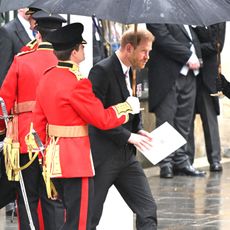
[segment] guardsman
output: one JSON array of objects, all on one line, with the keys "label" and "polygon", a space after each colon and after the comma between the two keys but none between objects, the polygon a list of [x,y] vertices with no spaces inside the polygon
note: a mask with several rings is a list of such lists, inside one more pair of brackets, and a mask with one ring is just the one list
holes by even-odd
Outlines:
[{"label": "guardsman", "polygon": [[[7,108],[8,113],[13,109],[14,118],[18,120],[18,140],[20,144],[20,166],[24,165],[30,161],[25,142],[25,137],[28,133],[30,128],[30,124],[32,120],[32,113],[35,103],[36,88],[42,77],[43,72],[49,67],[57,64],[57,59],[53,53],[52,45],[46,41],[46,37],[49,32],[61,27],[65,19],[58,15],[50,15],[42,11],[39,11],[33,14],[33,18],[36,20],[37,24],[35,29],[38,31],[37,38],[39,45],[37,49],[21,53],[15,57],[1,88],[0,95],[4,100]],[[39,165],[38,158],[36,158],[34,162],[27,168],[22,171],[24,181],[30,209],[34,226],[38,230],[42,229],[39,225],[37,209],[39,198],[41,201],[42,211],[44,219],[44,228],[47,230],[54,230],[59,229],[64,222],[64,209],[62,203],[58,201],[52,201],[47,197],[44,183]],[[21,230],[25,230],[30,229],[28,218],[21,190],[20,188],[18,191],[18,204],[19,226]],[[4,127],[3,122],[0,125],[0,131]]]},{"label": "guardsman", "polygon": [[138,98],[133,97],[129,97],[126,102],[105,109],[99,99],[94,95],[90,81],[82,76],[79,70],[79,63],[85,59],[84,50],[84,46],[86,43],[82,37],[83,27],[82,23],[74,23],[61,28],[51,33],[47,36],[47,40],[51,42],[54,48],[54,52],[59,60],[58,65],[47,70],[37,89],[37,94],[33,120],[35,129],[39,135],[43,143],[48,138],[45,164],[47,167],[47,173],[52,180],[66,209],[66,221],[62,229],[68,230],[72,229],[84,230],[89,229],[91,207],[93,192],[93,184],[94,168],[91,155],[89,138],[88,133],[88,124],[91,124],[101,129],[110,129],[126,122],[128,113],[137,113],[140,111]]}]

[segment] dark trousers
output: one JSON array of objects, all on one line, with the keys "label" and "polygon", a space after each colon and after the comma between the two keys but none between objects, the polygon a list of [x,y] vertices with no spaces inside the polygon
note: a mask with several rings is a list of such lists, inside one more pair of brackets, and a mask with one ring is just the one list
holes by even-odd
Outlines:
[{"label": "dark trousers", "polygon": [[[187,76],[179,75],[174,84],[172,88],[168,93],[160,104],[155,111],[156,117],[156,125],[157,127],[167,121],[170,124],[187,140],[190,131],[190,127],[193,117],[195,103],[196,89],[196,79],[192,71],[189,72]],[[186,144],[167,157],[159,163],[160,167],[164,167],[166,166],[171,167],[175,166],[179,168],[183,168],[187,164],[189,163],[188,157],[186,153],[187,149]]]},{"label": "dark trousers", "polygon": [[[114,155],[109,157],[101,164],[95,169],[94,185],[95,187],[93,213],[91,230],[95,230],[97,225],[98,225],[102,214],[104,201],[105,201],[109,188],[114,184],[114,185],[123,198],[127,204],[132,210],[136,215],[136,230],[153,230],[157,229],[157,223],[156,204],[154,200],[146,177],[140,164],[136,159],[134,154],[130,152],[128,148],[125,148],[124,151],[118,152]],[[114,215],[116,215],[116,212],[120,210],[114,210]]]},{"label": "dark trousers", "polygon": [[61,230],[89,230],[90,223],[91,219],[92,204],[93,198],[93,179],[85,177],[86,178],[58,178],[52,179],[60,197],[66,210],[66,220]]},{"label": "dark trousers", "polygon": [[[208,91],[199,80],[199,86],[197,90],[196,105],[196,110],[200,115],[202,121],[203,131],[204,132],[206,152],[209,164],[218,163],[220,162],[221,158],[221,152],[219,132],[218,122],[217,118],[217,114],[213,100]],[[187,148],[188,146],[187,153],[192,164],[194,161],[195,152],[194,131],[194,120],[191,124],[191,128],[189,136],[188,143]],[[193,121],[195,118],[195,112],[194,114]]]},{"label": "dark trousers", "polygon": [[[41,204],[45,230],[58,230],[63,225],[64,221],[64,209],[62,203],[59,201],[55,201],[48,198],[46,193],[44,181],[42,177],[41,171],[37,158],[29,167],[22,171],[23,178],[28,199],[30,209],[34,225],[36,230],[40,230],[39,225],[37,209],[39,198],[41,202]],[[18,204],[19,220],[20,230],[30,230],[29,221],[25,206],[25,205],[21,191],[19,188],[18,195]],[[20,165],[23,165],[29,161],[28,154],[20,154]]]}]

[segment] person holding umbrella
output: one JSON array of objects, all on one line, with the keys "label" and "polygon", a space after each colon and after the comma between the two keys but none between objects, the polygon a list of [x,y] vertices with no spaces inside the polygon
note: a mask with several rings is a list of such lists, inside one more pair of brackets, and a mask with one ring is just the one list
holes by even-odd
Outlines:
[{"label": "person holding umbrella", "polygon": [[230,99],[230,82],[223,76],[225,75],[221,75],[221,79],[220,79],[221,81],[219,83],[219,89],[221,89],[224,95]]},{"label": "person holding umbrella", "polygon": [[[30,51],[21,53],[16,56],[7,74],[0,91],[0,97],[2,97],[6,105],[7,112],[13,110],[13,114],[18,120],[17,124],[18,138],[20,145],[20,166],[27,164],[30,160],[25,141],[25,137],[28,133],[30,128],[30,124],[32,120],[32,113],[35,103],[36,88],[42,77],[43,72],[48,68],[56,64],[57,60],[53,53],[53,49],[50,43],[47,42],[46,37],[49,32],[61,27],[65,19],[58,15],[49,14],[43,11],[39,11],[33,14],[33,17],[36,21],[37,38],[39,45],[37,49]],[[22,171],[22,173],[30,209],[33,224],[36,230],[42,229],[39,224],[37,208],[39,199],[41,200],[42,212],[43,212],[44,226],[46,230],[58,229],[64,224],[64,209],[61,202],[48,199],[46,192],[41,170],[40,169],[38,159],[37,157],[34,162],[28,167]],[[30,229],[29,219],[22,191],[18,188],[18,218],[20,229],[25,230]],[[1,131],[4,127],[4,124],[1,120]]]},{"label": "person holding umbrella", "polygon": [[[100,220],[103,209],[103,205],[110,187],[114,185],[127,204],[136,215],[136,226],[137,230],[152,230],[157,229],[157,223],[156,204],[151,192],[147,179],[140,164],[136,158],[136,150],[135,145],[141,148],[148,145],[148,143],[151,139],[150,135],[147,131],[143,130],[141,119],[141,114],[133,115],[127,123],[114,129],[106,131],[90,126],[90,139],[95,169],[95,175],[94,179],[95,189],[92,223],[91,230],[95,230]],[[99,62],[90,70],[89,77],[92,83],[95,94],[102,102],[105,108],[109,107],[113,104],[125,101],[127,97],[133,93],[130,84],[130,79],[132,82],[132,68],[143,69],[149,58],[149,54],[155,37],[146,29],[139,29],[136,31],[132,29],[125,32],[122,36],[119,49],[111,56]]]},{"label": "person holding umbrella", "polygon": [[[156,40],[153,47],[148,64],[149,94],[149,111],[156,113],[156,125],[157,127],[167,121],[167,122],[172,125],[187,141],[189,133],[194,111],[196,92],[196,77],[200,70],[201,64],[201,53],[199,40],[191,27],[187,25],[167,24],[147,24],[148,30],[155,35]],[[176,174],[187,176],[205,176],[204,172],[195,169],[191,164],[188,158],[186,145],[184,145],[159,163],[160,169],[160,178],[172,178]]]},{"label": "person holding umbrella", "polygon": [[[194,115],[194,120],[196,113],[200,114],[201,119],[204,133],[207,158],[210,165],[210,172],[221,172],[223,168],[220,162],[221,160],[221,148],[219,132],[218,121],[217,117],[220,113],[219,102],[219,98],[216,96],[210,96],[219,90],[216,83],[218,78],[220,77],[218,72],[220,67],[220,54],[222,50],[224,45],[225,35],[225,22],[204,27],[198,26],[194,28],[200,42],[201,46],[202,56],[203,62],[203,66],[197,79],[197,91],[195,108]],[[194,128],[194,122],[192,122],[188,142],[188,149],[187,153],[189,157],[191,164],[193,164],[195,155]]]}]

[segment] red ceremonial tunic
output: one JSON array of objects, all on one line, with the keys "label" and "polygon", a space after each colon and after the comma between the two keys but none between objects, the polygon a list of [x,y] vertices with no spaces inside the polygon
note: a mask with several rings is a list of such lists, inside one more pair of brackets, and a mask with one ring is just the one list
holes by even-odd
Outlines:
[{"label": "red ceremonial tunic", "polygon": [[[33,108],[35,104],[36,89],[39,82],[45,70],[52,66],[57,65],[57,59],[53,52],[51,44],[46,42],[42,42],[36,50],[28,51],[30,52],[21,53],[15,57],[13,62],[8,72],[0,90],[0,97],[2,97],[5,102],[7,108],[8,114],[14,108],[15,102],[18,104],[25,102],[30,102]],[[32,107],[31,110],[27,112],[19,113],[18,116],[18,135],[20,146],[20,153],[27,153],[27,147],[25,143],[25,137],[29,132],[30,126],[32,119]],[[0,120],[0,130],[3,130],[5,126],[3,120]],[[0,115],[2,112],[0,109]]]},{"label": "red ceremonial tunic", "polygon": [[38,43],[36,39],[35,39],[31,41],[21,48],[21,52],[25,52],[33,50],[36,50],[37,49],[39,44]]},{"label": "red ceremonial tunic", "polygon": [[[108,109],[104,109],[103,105],[99,99],[93,94],[91,82],[87,79],[82,77],[78,71],[78,67],[71,62],[59,62],[57,66],[50,69],[46,72],[37,89],[37,97],[33,121],[35,129],[44,143],[46,139],[46,130],[47,124],[61,126],[84,126],[88,124],[91,124],[101,129],[110,129],[120,125],[126,122],[126,115],[117,115],[115,107],[109,107]],[[87,134],[86,136],[74,137],[60,137],[57,143],[59,147],[59,151],[61,175],[57,176],[62,178],[81,177],[92,177],[94,174],[94,169],[91,155],[89,138]]]}]

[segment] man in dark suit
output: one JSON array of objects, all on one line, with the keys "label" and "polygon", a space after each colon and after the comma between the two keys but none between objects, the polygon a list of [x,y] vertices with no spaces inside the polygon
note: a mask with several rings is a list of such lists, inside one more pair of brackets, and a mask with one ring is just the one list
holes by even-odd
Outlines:
[{"label": "man in dark suit", "polygon": [[[90,137],[91,147],[95,168],[95,178],[94,176],[95,190],[94,205],[91,230],[95,230],[100,220],[103,208],[103,204],[106,198],[109,188],[114,184],[117,189],[127,204],[137,216],[137,229],[142,230],[157,229],[156,205],[154,200],[146,177],[140,164],[135,157],[136,152],[135,145],[141,148],[144,146],[149,146],[151,138],[148,132],[144,131],[141,124],[140,113],[131,117],[128,123],[117,128],[106,131],[100,130],[94,127],[90,127]],[[106,108],[115,103],[123,102],[130,95],[132,90],[130,86],[130,82],[125,80],[132,76],[131,67],[143,69],[147,62],[154,38],[150,32],[146,30],[138,30],[136,34],[134,30],[130,30],[123,34],[121,41],[121,47],[111,56],[96,64],[91,70],[89,74],[89,78],[93,85],[93,89],[96,95],[102,102]]]},{"label": "man in dark suit", "polygon": [[[220,23],[205,27],[197,27],[194,29],[199,39],[201,46],[202,56],[203,62],[203,66],[197,79],[197,90],[196,103],[194,115],[194,120],[196,112],[200,115],[202,122],[205,140],[205,143],[208,161],[210,165],[210,171],[218,172],[222,171],[222,167],[220,163],[221,157],[221,152],[219,132],[217,116],[219,115],[220,111],[219,105],[219,101],[218,97],[214,97],[209,94],[217,93],[216,81],[218,77],[218,69],[219,65],[218,61],[217,52],[220,54],[224,44],[225,34],[225,23]],[[192,122],[191,127],[188,143],[188,149],[187,153],[192,164],[194,160],[195,151],[194,136],[194,122]]]},{"label": "man in dark suit", "polygon": [[[195,77],[199,73],[201,52],[200,49],[199,42],[193,30],[188,25],[151,24],[147,24],[147,28],[153,33],[156,39],[153,47],[148,64],[149,70],[148,74],[149,82],[149,111],[156,113],[156,126],[159,126],[167,121],[187,140],[190,126],[194,109],[196,92],[196,81]],[[159,163],[160,169],[160,177],[165,178],[172,178],[174,173],[182,175],[199,176],[203,176],[205,172],[201,172],[192,167],[186,153],[186,144]]]},{"label": "man in dark suit", "polygon": [[20,9],[19,8],[17,17],[11,21],[0,28],[0,55],[1,59],[0,64],[0,85],[1,85],[13,60],[14,56],[15,55],[19,52],[21,48],[34,38],[33,35],[32,30],[30,30],[30,26],[29,19],[30,15],[26,15],[26,13],[27,9]]}]

